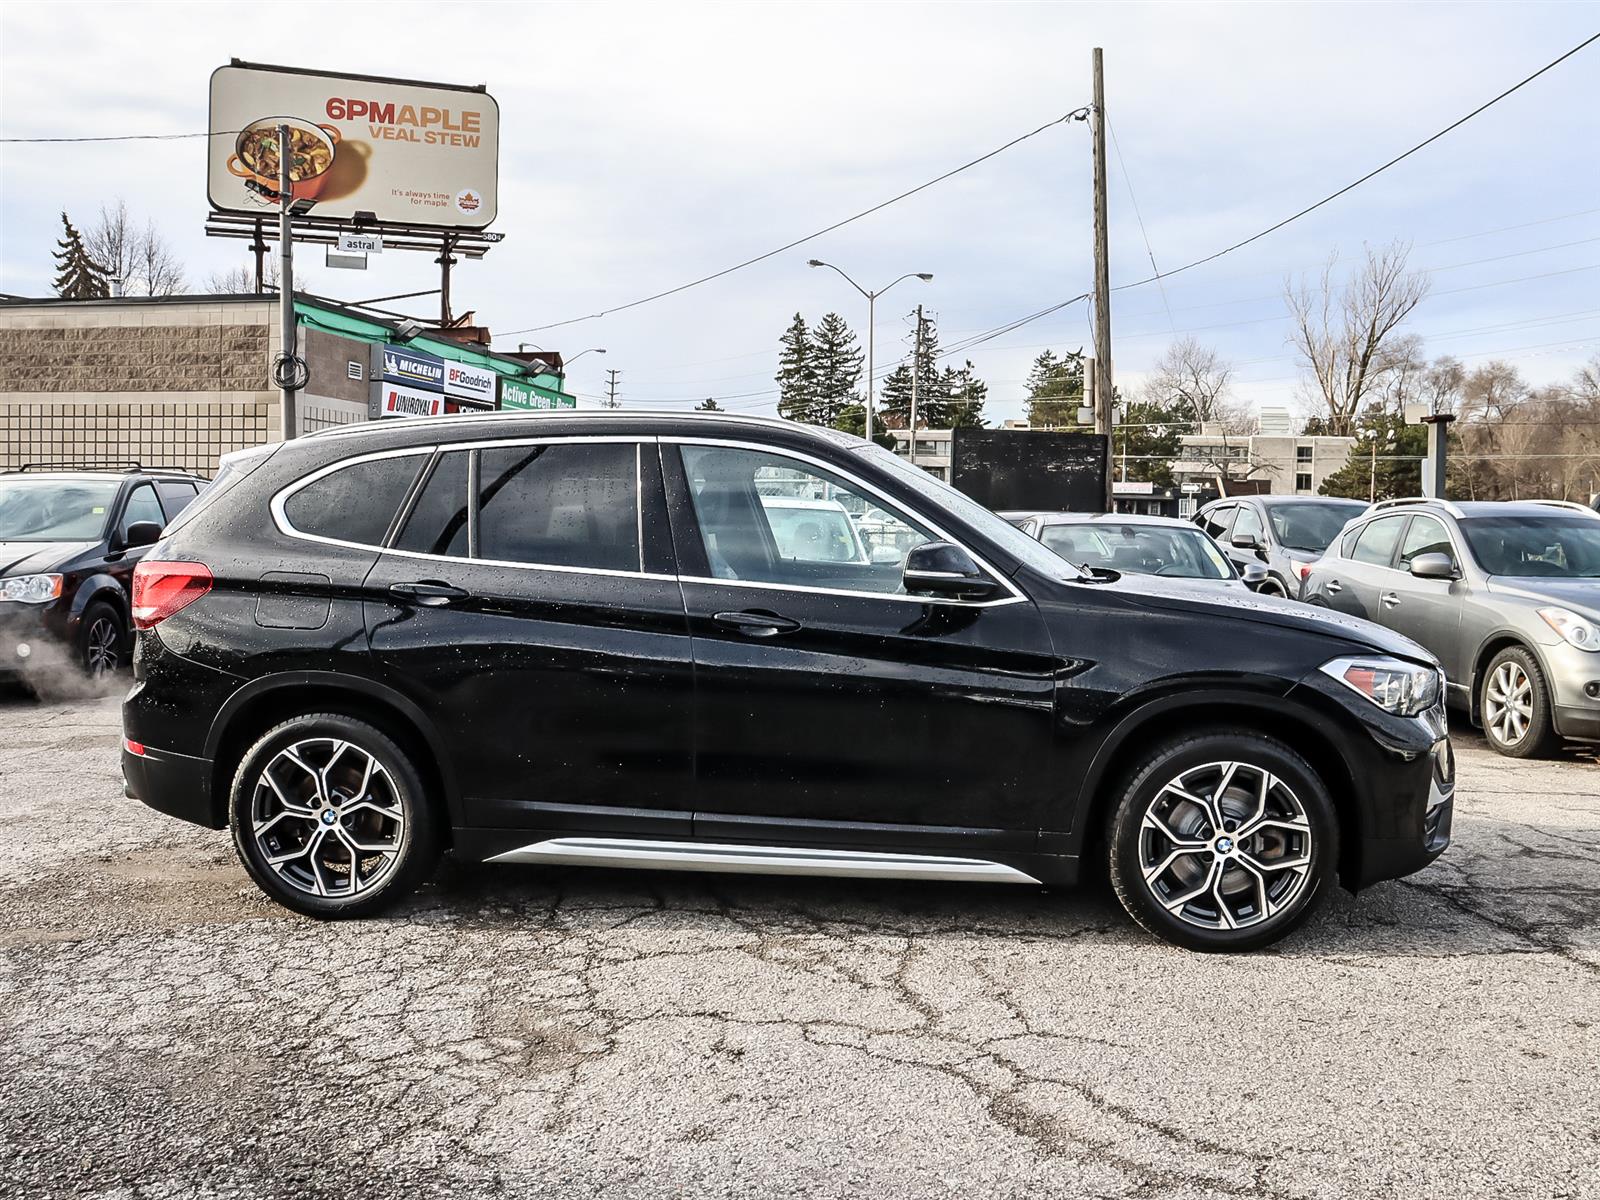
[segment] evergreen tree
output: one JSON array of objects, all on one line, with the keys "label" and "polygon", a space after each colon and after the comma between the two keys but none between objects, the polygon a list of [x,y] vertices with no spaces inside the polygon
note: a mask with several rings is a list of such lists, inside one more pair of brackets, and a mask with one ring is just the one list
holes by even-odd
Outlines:
[{"label": "evergreen tree", "polygon": [[54,286],[59,296],[71,299],[94,299],[105,298],[110,294],[104,272],[91,258],[78,231],[71,223],[66,213],[62,211],[61,216],[67,237],[57,243],[59,248],[53,255],[59,267]]},{"label": "evergreen tree", "polygon": [[1182,399],[1173,401],[1143,400],[1125,404],[1113,437],[1114,468],[1117,480],[1148,481],[1160,487],[1173,486],[1171,463],[1179,454],[1179,435],[1191,429],[1189,416],[1190,406]]},{"label": "evergreen tree", "polygon": [[1402,412],[1378,402],[1368,406],[1362,413],[1353,431],[1356,441],[1344,466],[1326,478],[1318,491],[1324,495],[1371,501],[1420,495],[1420,460],[1427,455],[1427,427],[1422,425],[1407,425]]},{"label": "evergreen tree", "polygon": [[708,397],[696,406],[696,411],[724,411],[713,397]]},{"label": "evergreen tree", "polygon": [[779,368],[776,378],[779,388],[778,412],[782,416],[794,421],[814,422],[816,405],[816,382],[811,353],[811,342],[807,325],[802,315],[797,312],[790,326],[780,338]]},{"label": "evergreen tree", "polygon": [[940,391],[947,410],[946,415],[949,427],[983,428],[986,424],[984,405],[987,394],[987,384],[976,377],[974,365],[967,359],[961,368],[946,367],[940,377]]},{"label": "evergreen tree", "polygon": [[1046,349],[1034,361],[1027,382],[1026,414],[1031,427],[1042,429],[1068,429],[1077,427],[1077,410],[1085,403],[1083,354],[1081,350],[1067,353],[1059,359],[1052,350]]},{"label": "evergreen tree", "polygon": [[834,427],[847,407],[858,402],[857,394],[862,368],[863,354],[858,345],[856,336],[839,314],[830,311],[812,329],[810,344],[810,361],[814,386],[814,409],[808,419],[819,425]]},{"label": "evergreen tree", "polygon": [[[941,393],[938,361],[938,336],[934,321],[924,316],[920,354],[916,355],[915,330],[912,337],[913,356],[918,358],[916,423],[918,428],[947,428],[951,409],[945,401],[949,393]],[[909,361],[901,364],[885,379],[878,407],[888,427],[908,428],[912,394],[912,368]]]}]

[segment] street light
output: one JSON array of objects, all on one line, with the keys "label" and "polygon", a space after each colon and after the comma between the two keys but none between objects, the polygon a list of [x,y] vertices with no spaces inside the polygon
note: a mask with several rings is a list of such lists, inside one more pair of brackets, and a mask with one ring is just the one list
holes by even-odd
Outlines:
[{"label": "street light", "polygon": [[607,353],[606,348],[588,348],[567,359],[563,360],[565,365],[569,366],[579,358],[585,354],[593,352],[603,354]]},{"label": "street light", "polygon": [[904,279],[915,277],[925,282],[932,282],[932,273],[916,272],[903,275],[875,291],[869,291],[863,288],[838,267],[821,260],[810,259],[807,265],[811,267],[826,267],[836,272],[869,301],[867,386],[865,421],[865,436],[870,442],[873,431],[873,390],[875,347],[875,300]]}]

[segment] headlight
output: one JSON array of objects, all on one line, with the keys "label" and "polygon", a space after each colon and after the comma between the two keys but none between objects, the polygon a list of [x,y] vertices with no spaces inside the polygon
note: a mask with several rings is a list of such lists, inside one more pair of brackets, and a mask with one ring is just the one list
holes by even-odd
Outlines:
[{"label": "headlight", "polygon": [[1434,706],[1441,696],[1442,674],[1436,669],[1384,656],[1340,658],[1324,664],[1320,670],[1361,694],[1384,710],[1403,716],[1415,716]]},{"label": "headlight", "polygon": [[30,603],[44,603],[60,596],[62,588],[62,576],[58,574],[35,574],[0,579],[0,600]]},{"label": "headlight", "polygon": [[1569,610],[1559,607],[1548,607],[1538,610],[1538,615],[1570,645],[1586,651],[1600,651],[1600,628],[1590,621]]}]

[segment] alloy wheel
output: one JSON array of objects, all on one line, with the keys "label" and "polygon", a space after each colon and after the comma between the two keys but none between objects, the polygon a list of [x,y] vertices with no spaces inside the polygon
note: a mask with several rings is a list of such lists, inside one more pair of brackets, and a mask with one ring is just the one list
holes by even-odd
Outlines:
[{"label": "alloy wheel", "polygon": [[1531,727],[1533,711],[1533,683],[1519,662],[1508,660],[1500,664],[1489,678],[1484,697],[1484,723],[1502,744],[1513,745],[1521,741]]},{"label": "alloy wheel", "polygon": [[91,623],[86,633],[85,646],[85,667],[90,677],[99,678],[115,670],[119,661],[118,643],[119,631],[115,622],[109,615],[99,615]]},{"label": "alloy wheel", "polygon": [[250,813],[252,835],[266,866],[291,887],[313,896],[338,899],[369,893],[390,875],[400,860],[405,831],[405,817],[398,788],[383,764],[356,743],[328,736],[300,740],[279,751],[264,767],[255,784]]},{"label": "alloy wheel", "polygon": [[1146,808],[1139,831],[1139,863],[1144,882],[1157,903],[1179,921],[1205,929],[1237,930],[1257,925],[1287,910],[1307,887],[1312,865],[1312,830],[1304,805],[1279,776],[1248,762],[1214,762],[1187,769],[1165,784]]}]

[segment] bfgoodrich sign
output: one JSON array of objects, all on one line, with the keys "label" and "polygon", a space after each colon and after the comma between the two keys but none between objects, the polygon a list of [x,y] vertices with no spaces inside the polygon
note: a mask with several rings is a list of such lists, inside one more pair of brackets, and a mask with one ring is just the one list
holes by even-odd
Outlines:
[{"label": "bfgoodrich sign", "polygon": [[207,196],[215,209],[257,215],[278,205],[277,125],[287,122],[291,131],[291,189],[294,197],[316,200],[316,215],[344,218],[369,210],[379,221],[480,229],[492,223],[497,213],[498,105],[483,89],[373,77],[314,72],[235,61],[211,75]]}]

